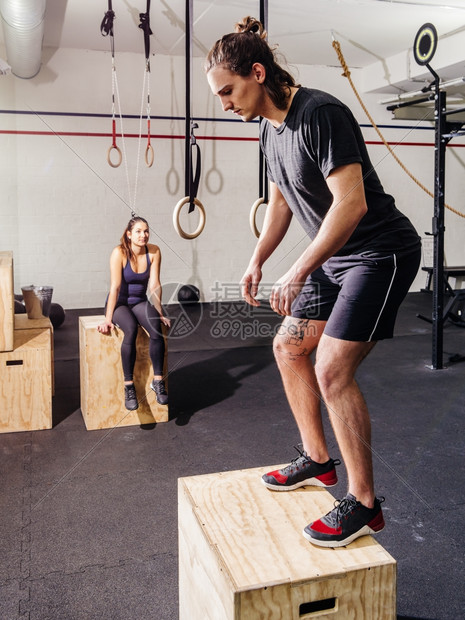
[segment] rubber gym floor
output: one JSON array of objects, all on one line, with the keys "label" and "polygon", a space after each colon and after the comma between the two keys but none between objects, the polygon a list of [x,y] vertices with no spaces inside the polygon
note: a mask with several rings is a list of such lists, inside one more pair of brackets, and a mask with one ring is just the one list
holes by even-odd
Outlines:
[{"label": "rubber gym floor", "polygon": [[[279,321],[266,306],[253,311],[237,301],[227,305],[203,304],[172,308],[174,318],[184,312],[192,329],[185,336],[169,338],[169,366],[170,422],[144,427],[135,426],[87,432],[80,412],[78,316],[102,313],[102,309],[68,310],[64,324],[54,333],[56,390],[53,400],[53,430],[0,434],[1,508],[0,618],[40,620],[138,619],[174,620],[178,618],[177,549],[177,477],[264,466],[285,462],[294,457],[298,434],[284,396],[271,347],[271,336]],[[444,370],[431,370],[432,350],[431,324],[416,317],[419,312],[431,317],[431,295],[421,292],[408,295],[400,310],[394,340],[380,342],[359,370],[358,379],[372,415],[376,493],[387,497],[383,507],[387,526],[376,538],[398,563],[397,617],[427,620],[457,620],[465,617],[465,538],[464,463],[465,329],[448,320],[444,329]],[[346,478],[343,466],[338,468],[340,483],[330,491],[336,498],[345,495]],[[324,411],[332,458],[340,456]]]}]

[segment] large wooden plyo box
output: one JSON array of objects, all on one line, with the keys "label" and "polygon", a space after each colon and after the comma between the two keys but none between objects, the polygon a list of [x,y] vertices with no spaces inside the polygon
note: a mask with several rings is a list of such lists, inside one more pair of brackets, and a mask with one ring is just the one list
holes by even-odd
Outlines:
[{"label": "large wooden plyo box", "polygon": [[12,351],[14,347],[14,303],[13,280],[13,253],[10,251],[1,251],[0,254],[0,352],[5,351]]},{"label": "large wooden plyo box", "polygon": [[373,537],[367,536],[358,539],[347,547],[335,549],[317,547],[303,538],[302,529],[309,523],[332,509],[335,499],[323,488],[309,487],[286,493],[269,491],[260,481],[261,475],[280,466],[269,467],[180,478],[178,482],[179,584],[180,620],[307,620],[318,618],[345,620],[394,620],[396,616],[396,562]]},{"label": "large wooden plyo box", "polygon": [[[123,337],[122,330],[114,328],[109,336],[98,332],[97,327],[104,319],[104,315],[79,316],[80,368],[81,411],[87,430],[111,428],[119,426],[141,425],[168,421],[169,417],[168,405],[159,405],[150,386],[153,374],[148,351],[149,339],[145,331],[140,327],[137,339],[137,354],[134,372],[134,382],[139,403],[138,410],[128,412],[124,403],[124,384],[120,350]],[[167,355],[165,353],[165,377]]]},{"label": "large wooden plyo box", "polygon": [[18,316],[18,326],[14,331],[14,343],[13,350],[8,352],[0,352],[0,432],[32,431],[52,428],[52,395],[53,373],[52,343],[53,339],[52,326],[48,318],[37,321],[29,321],[21,315],[15,315],[15,321]]}]

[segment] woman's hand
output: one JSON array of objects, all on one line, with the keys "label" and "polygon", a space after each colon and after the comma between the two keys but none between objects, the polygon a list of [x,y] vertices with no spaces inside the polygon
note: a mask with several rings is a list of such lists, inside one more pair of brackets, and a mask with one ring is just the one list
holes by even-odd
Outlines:
[{"label": "woman's hand", "polygon": [[105,321],[98,325],[97,328],[98,331],[103,334],[109,334],[114,327],[114,324],[110,321],[105,320]]},{"label": "woman's hand", "polygon": [[168,328],[170,328],[171,324],[171,320],[168,318],[164,316],[160,316],[160,319],[163,324]]}]

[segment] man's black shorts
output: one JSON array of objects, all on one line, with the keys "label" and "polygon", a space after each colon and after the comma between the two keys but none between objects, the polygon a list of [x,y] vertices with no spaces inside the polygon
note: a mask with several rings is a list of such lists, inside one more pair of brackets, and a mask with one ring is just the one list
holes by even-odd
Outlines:
[{"label": "man's black shorts", "polygon": [[362,254],[331,258],[308,277],[301,291],[292,306],[292,317],[327,321],[324,334],[343,340],[366,342],[375,341],[392,337],[398,309],[406,295],[417,273],[420,263],[421,247],[413,251],[393,254],[368,252]]}]

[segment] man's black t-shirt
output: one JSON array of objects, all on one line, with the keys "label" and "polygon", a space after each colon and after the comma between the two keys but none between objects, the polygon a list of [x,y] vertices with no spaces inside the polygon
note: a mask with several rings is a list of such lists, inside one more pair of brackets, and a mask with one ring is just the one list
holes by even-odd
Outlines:
[{"label": "man's black t-shirt", "polygon": [[260,143],[266,158],[269,179],[276,183],[291,209],[311,239],[315,237],[325,216],[332,205],[333,198],[325,179],[338,167],[353,163],[361,164],[367,206],[368,210],[347,242],[335,255],[359,254],[363,252],[391,252],[408,251],[418,246],[419,238],[409,219],[396,208],[394,198],[385,192],[370,160],[360,128],[349,108],[333,96],[322,91],[300,87],[296,93],[285,120],[279,127],[275,129],[265,118],[260,121]]}]

